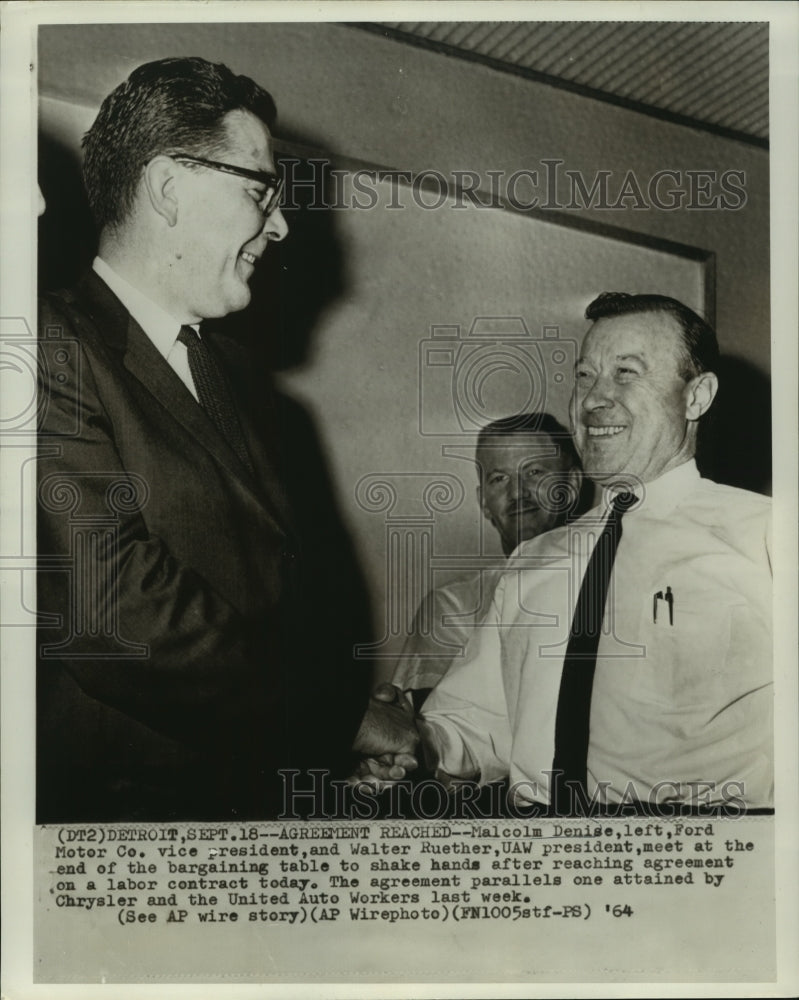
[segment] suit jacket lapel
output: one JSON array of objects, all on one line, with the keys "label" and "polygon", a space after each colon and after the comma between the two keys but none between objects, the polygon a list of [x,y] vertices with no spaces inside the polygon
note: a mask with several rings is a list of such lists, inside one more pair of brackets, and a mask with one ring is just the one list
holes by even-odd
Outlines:
[{"label": "suit jacket lapel", "polygon": [[248,447],[252,448],[253,463],[263,481],[257,483],[184,384],[122,304],[95,272],[91,271],[79,287],[91,317],[109,344],[122,352],[124,366],[193,437],[199,445],[207,449],[224,468],[250,491],[261,506],[265,507],[285,532],[289,532],[290,526],[284,494],[249,421],[243,420]]},{"label": "suit jacket lapel", "polygon": [[177,420],[232,474],[252,485],[250,475],[199,404],[178,376],[134,320],[129,318],[127,345],[124,357],[125,366],[150,392],[169,413]]}]

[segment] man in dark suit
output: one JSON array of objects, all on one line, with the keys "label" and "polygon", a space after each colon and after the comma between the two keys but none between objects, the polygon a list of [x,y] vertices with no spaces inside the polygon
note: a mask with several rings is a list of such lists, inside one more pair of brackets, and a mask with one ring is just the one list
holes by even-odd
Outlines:
[{"label": "man in dark suit", "polygon": [[[224,67],[195,58],[159,60],[136,69],[105,101],[84,140],[86,188],[99,231],[99,250],[91,271],[74,290],[45,297],[40,320],[41,366],[39,469],[39,627],[37,821],[263,818],[280,812],[279,766],[328,765],[332,748],[346,748],[352,735],[329,703],[330,692],[346,690],[349,678],[326,676],[323,663],[308,664],[300,548],[277,470],[274,421],[262,374],[251,370],[237,342],[199,324],[244,308],[250,300],[249,281],[268,244],[287,235],[270,143],[276,108],[268,92]],[[353,726],[362,706],[352,699]]]}]

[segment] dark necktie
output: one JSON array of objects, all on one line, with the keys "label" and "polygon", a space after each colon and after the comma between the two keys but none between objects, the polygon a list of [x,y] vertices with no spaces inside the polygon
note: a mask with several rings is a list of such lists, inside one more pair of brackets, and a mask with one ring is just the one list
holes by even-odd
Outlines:
[{"label": "dark necktie", "polygon": [[576,794],[586,798],[587,766],[592,691],[598,646],[611,572],[622,530],[621,516],[638,501],[633,493],[618,493],[614,498],[608,518],[591,555],[577,600],[563,666],[555,726],[555,752],[553,764],[553,807],[558,814],[566,814],[575,812]]},{"label": "dark necktie", "polygon": [[197,332],[191,326],[182,326],[177,339],[187,347],[189,367],[199,399],[200,404],[247,469],[252,473],[253,469],[229,385],[221,368],[213,354]]}]

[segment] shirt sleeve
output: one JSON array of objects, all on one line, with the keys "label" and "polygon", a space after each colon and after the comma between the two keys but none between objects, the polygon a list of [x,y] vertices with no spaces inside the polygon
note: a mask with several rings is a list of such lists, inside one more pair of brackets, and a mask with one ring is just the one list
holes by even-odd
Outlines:
[{"label": "shirt sleeve", "polygon": [[[391,682],[405,691],[435,687],[448,670],[455,656],[462,650],[463,638],[456,635],[450,636],[449,631],[442,626],[444,615],[456,613],[461,609],[457,608],[442,587],[428,592],[415,613],[411,633],[407,638],[398,659]],[[453,643],[451,652],[447,652],[441,641],[436,638],[441,631],[445,641]]]},{"label": "shirt sleeve", "polygon": [[423,738],[429,754],[428,763],[456,777],[472,777],[478,775],[482,784],[507,776],[509,771],[511,736],[501,663],[501,609],[504,590],[504,577],[497,587],[489,614],[481,626],[477,627],[467,646],[464,660],[455,671],[450,671],[427,699],[420,721]]}]

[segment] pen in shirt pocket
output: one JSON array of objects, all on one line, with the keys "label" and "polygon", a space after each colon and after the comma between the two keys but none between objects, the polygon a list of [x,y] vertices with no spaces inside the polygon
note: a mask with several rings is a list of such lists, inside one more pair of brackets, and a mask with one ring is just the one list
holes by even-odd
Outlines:
[{"label": "pen in shirt pocket", "polygon": [[674,622],[674,595],[671,587],[667,586],[664,591],[660,590],[655,593],[653,597],[653,622],[657,624],[658,618],[658,604],[660,600],[665,601],[668,607],[668,614],[669,624],[673,626]]}]

